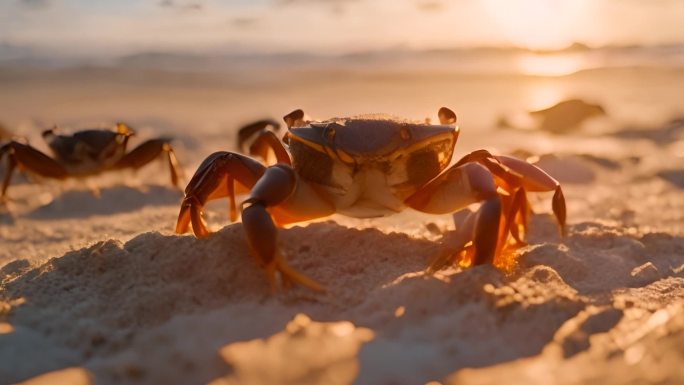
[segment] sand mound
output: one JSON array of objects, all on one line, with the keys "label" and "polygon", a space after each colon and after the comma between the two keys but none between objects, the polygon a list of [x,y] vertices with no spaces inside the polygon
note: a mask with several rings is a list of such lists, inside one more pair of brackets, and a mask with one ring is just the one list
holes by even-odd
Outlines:
[{"label": "sand mound", "polygon": [[[312,357],[289,360],[265,367],[240,369],[240,357],[256,354],[268,356],[284,346],[266,338],[279,332],[299,312],[317,321],[347,321],[373,331],[375,338],[363,346],[358,356],[360,371],[357,384],[418,383],[442,379],[460,368],[489,366],[539,354],[550,346],[560,346],[561,356],[572,357],[590,348],[595,335],[609,334],[624,327],[625,322],[646,322],[654,310],[681,303],[684,296],[684,239],[664,234],[629,235],[618,229],[590,222],[571,226],[569,236],[560,244],[550,216],[534,216],[531,240],[537,244],[521,249],[520,268],[508,276],[488,266],[448,271],[429,278],[421,272],[439,247],[436,243],[398,233],[386,234],[374,229],[351,229],[329,222],[282,230],[281,241],[293,266],[326,285],[327,293],[315,293],[299,287],[272,295],[260,268],[247,254],[241,224],[231,225],[202,241],[192,237],[144,233],[125,243],[109,240],[75,251],[35,267],[24,261],[15,261],[0,269],[0,299],[6,305],[0,315],[12,329],[0,336],[0,383],[12,383],[48,371],[73,366],[84,370],[99,383],[207,383],[214,380],[264,383],[243,374],[285,365],[305,365],[320,357],[316,367],[334,366],[340,356],[318,357],[327,332],[304,333],[303,346],[312,346]],[[353,369],[356,348],[369,338],[353,339],[345,359]],[[242,345],[230,344],[251,339],[263,340],[257,353]],[[635,341],[613,348],[622,355]],[[575,323],[577,333],[562,330]]]}]

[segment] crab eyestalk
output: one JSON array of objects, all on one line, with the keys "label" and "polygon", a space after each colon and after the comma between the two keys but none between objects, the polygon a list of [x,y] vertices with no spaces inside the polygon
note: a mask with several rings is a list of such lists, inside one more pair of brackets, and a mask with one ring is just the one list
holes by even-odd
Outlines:
[{"label": "crab eyestalk", "polygon": [[446,125],[447,124],[455,124],[457,121],[457,117],[455,113],[450,109],[445,107],[443,107],[438,111],[438,115],[440,122],[440,124]]},{"label": "crab eyestalk", "polygon": [[126,124],[122,122],[117,122],[116,125],[116,132],[119,134],[124,135],[128,137],[133,136],[137,133]]},{"label": "crab eyestalk", "polygon": [[52,128],[45,130],[41,133],[41,137],[42,136],[44,140],[48,140],[55,135],[55,131],[59,130],[58,129],[57,125],[54,125]]},{"label": "crab eyestalk", "polygon": [[307,123],[306,115],[302,109],[296,109],[283,117],[284,122],[285,121],[288,128],[298,127],[303,125]]}]

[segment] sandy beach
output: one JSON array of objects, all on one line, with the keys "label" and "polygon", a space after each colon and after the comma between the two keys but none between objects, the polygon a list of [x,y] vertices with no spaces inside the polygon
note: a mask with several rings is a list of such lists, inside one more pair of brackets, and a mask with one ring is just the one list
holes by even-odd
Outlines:
[{"label": "sandy beach", "polygon": [[[562,77],[514,75],[475,76],[445,73],[317,70],[266,75],[267,71],[218,74],[120,68],[38,69],[5,67],[0,78],[1,123],[47,153],[39,132],[54,123],[72,130],[125,121],[140,132],[135,141],[171,135],[187,181],[203,158],[215,150],[234,150],[236,129],[248,120],[281,116],[298,107],[317,118],[379,112],[415,119],[434,118],[443,104],[457,111],[461,131],[454,159],[476,149],[527,157],[562,183],[568,206],[567,236],[560,238],[550,211],[551,194],[531,194],[534,209],[528,243],[518,251],[518,266],[507,274],[489,266],[454,268],[431,275],[424,271],[455,224],[451,215],[433,216],[408,211],[392,217],[360,220],[337,216],[280,230],[281,242],[290,264],[326,286],[325,294],[299,287],[272,293],[262,271],[248,253],[241,223],[229,224],[226,201],[209,203],[204,214],[215,233],[205,239],[173,233],[182,193],[170,186],[163,162],[152,164],[137,174],[107,174],[89,182],[100,187],[101,197],[94,196],[83,181],[39,182],[16,174],[9,190],[9,209],[0,213],[0,384],[490,384],[675,384],[684,382],[684,160],[684,122],[674,119],[684,114],[680,96],[684,73],[681,69],[630,68],[589,70]],[[496,128],[497,117],[540,108],[575,96],[601,103],[609,114],[565,134]]]}]

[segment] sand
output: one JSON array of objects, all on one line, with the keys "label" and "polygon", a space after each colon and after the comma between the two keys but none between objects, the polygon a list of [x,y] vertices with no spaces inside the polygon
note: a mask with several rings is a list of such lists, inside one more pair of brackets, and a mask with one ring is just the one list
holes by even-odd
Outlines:
[{"label": "sand", "polygon": [[[326,286],[325,294],[298,287],[272,293],[260,268],[247,253],[241,223],[228,224],[225,201],[209,205],[206,217],[216,232],[205,240],[173,233],[181,193],[168,186],[162,165],[153,165],[132,180],[128,175],[109,175],[95,181],[103,193],[98,199],[80,182],[37,184],[19,177],[10,189],[12,213],[0,213],[0,383],[63,384],[440,384],[537,383],[674,384],[684,382],[684,240],[683,139],[661,113],[643,127],[624,126],[616,117],[600,133],[582,131],[561,136],[538,132],[497,131],[483,115],[475,119],[483,124],[463,133],[458,155],[479,147],[529,156],[563,183],[568,203],[569,221],[567,237],[560,239],[550,214],[550,195],[534,196],[529,246],[520,249],[518,267],[508,274],[489,266],[450,269],[430,276],[424,270],[441,248],[440,239],[455,227],[450,216],[430,216],[407,212],[391,218],[356,220],[338,216],[281,230],[282,247],[292,265]],[[142,137],[175,133],[179,155],[189,175],[208,152],[232,146],[230,136],[217,128],[236,126],[203,100],[163,115],[159,102],[168,89],[151,87],[148,95],[115,104],[140,127]],[[20,107],[3,119],[30,137],[41,120],[60,117],[68,121],[96,121],[116,113],[112,105],[94,113],[82,104],[30,120]],[[293,94],[292,98],[311,102],[325,112],[333,108],[313,97],[351,86],[333,82],[311,95]],[[264,91],[251,91],[276,114],[283,103]],[[239,91],[222,96],[235,102],[224,116],[240,115]],[[406,112],[384,111],[420,119],[413,104]],[[371,101],[342,102],[341,112]],[[95,86],[67,97],[103,92]],[[353,86],[381,93],[373,82]],[[412,81],[393,81],[396,88],[416,86]],[[196,118],[197,133],[182,129]],[[62,83],[48,80],[55,90],[64,90]],[[184,97],[172,95],[170,104],[181,103]],[[396,96],[406,107],[411,96]],[[134,95],[129,86],[123,85],[123,94]],[[156,106],[151,112],[142,113],[143,106]]]}]

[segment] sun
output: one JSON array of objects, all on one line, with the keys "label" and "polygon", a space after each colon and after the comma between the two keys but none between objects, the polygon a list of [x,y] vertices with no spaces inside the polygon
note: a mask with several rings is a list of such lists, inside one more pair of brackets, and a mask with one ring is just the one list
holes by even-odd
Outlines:
[{"label": "sun", "polygon": [[493,27],[501,31],[503,37],[515,45],[522,46],[532,49],[548,49],[561,48],[570,44],[577,39],[583,27],[583,21],[591,4],[591,0],[479,0],[487,13],[491,15],[494,23]]}]

